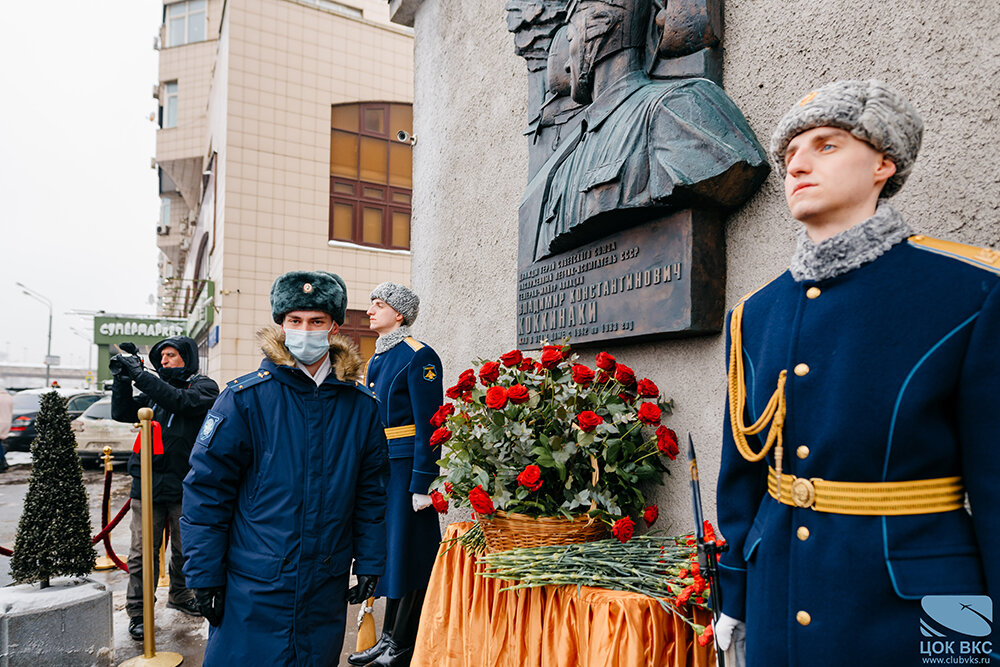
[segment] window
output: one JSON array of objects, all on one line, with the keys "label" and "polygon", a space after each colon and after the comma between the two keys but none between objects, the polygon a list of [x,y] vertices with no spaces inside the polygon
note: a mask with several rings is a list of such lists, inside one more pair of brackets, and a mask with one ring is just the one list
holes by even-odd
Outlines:
[{"label": "window", "polygon": [[160,109],[160,126],[162,129],[173,128],[177,126],[178,106],[178,83],[176,81],[164,83],[165,92]]},{"label": "window", "polygon": [[365,103],[332,106],[331,133],[329,238],[382,248],[410,249],[410,205],[412,193],[412,149],[409,143],[398,142],[395,138],[398,131],[412,132],[412,106],[407,104]]},{"label": "window", "polygon": [[163,228],[168,229],[170,225],[170,198],[166,196],[161,197],[160,223]]},{"label": "window", "polygon": [[166,47],[172,47],[206,40],[207,25],[206,0],[189,0],[165,5]]},{"label": "window", "polygon": [[347,310],[344,323],[340,328],[340,333],[349,338],[357,345],[363,358],[367,361],[374,353],[375,345],[378,335],[369,328],[369,319],[365,311],[353,310]]}]

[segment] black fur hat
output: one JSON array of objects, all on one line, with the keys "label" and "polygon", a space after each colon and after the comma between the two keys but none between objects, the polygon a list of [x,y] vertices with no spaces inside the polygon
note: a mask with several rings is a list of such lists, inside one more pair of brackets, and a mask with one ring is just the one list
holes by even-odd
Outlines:
[{"label": "black fur hat", "polygon": [[270,293],[273,320],[280,325],[287,313],[299,310],[328,312],[339,326],[344,323],[347,301],[346,285],[342,278],[335,274],[324,271],[291,271],[280,276],[274,281]]}]

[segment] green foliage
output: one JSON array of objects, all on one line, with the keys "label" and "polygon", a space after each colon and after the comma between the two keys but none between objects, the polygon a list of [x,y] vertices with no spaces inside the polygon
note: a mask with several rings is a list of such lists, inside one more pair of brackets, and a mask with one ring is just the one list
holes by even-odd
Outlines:
[{"label": "green foliage", "polygon": [[91,528],[86,491],[83,483],[82,470],[64,398],[54,391],[43,394],[36,422],[38,434],[31,446],[33,466],[23,510],[18,526],[11,564],[11,575],[17,583],[40,582],[46,587],[50,578],[61,575],[82,576],[89,574],[93,569],[96,553],[91,544]]}]

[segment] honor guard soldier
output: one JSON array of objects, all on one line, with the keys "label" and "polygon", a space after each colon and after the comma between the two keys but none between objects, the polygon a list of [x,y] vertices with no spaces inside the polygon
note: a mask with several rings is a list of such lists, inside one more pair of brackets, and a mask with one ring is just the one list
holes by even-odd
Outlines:
[{"label": "honor guard soldier", "polygon": [[[191,453],[191,471],[184,481],[184,512],[181,521],[188,583],[211,625],[203,665],[336,666],[339,661],[345,630],[347,603],[356,604],[372,594],[385,562],[385,490],[388,468],[385,438],[374,395],[358,381],[363,362],[351,341],[337,334],[346,314],[346,288],[340,276],[322,271],[293,271],[276,278],[270,293],[273,319],[282,328],[270,327],[258,333],[265,356],[258,370],[230,382],[206,417]],[[348,589],[352,560],[358,585]]]},{"label": "honor guard soldier", "polygon": [[408,287],[385,281],[371,293],[370,328],[379,334],[374,354],[366,366],[365,385],[379,397],[381,414],[389,449],[390,471],[386,517],[387,531],[387,560],[385,574],[379,582],[375,595],[387,597],[382,634],[373,648],[349,656],[349,664],[356,665],[397,666],[409,664],[415,642],[424,595],[441,537],[437,513],[430,509],[429,486],[439,474],[439,451],[428,444],[434,428],[429,421],[443,401],[441,362],[433,349],[412,337],[409,328],[418,315],[419,299]]},{"label": "honor guard soldier", "polygon": [[[888,202],[910,174],[920,146],[923,123],[914,108],[889,86],[873,81],[837,81],[808,94],[781,119],[771,141],[771,155],[783,177],[791,216],[803,223],[789,270],[738,303],[727,318],[728,396],[718,494],[718,522],[731,547],[720,562],[722,615],[715,632],[723,649],[744,632],[747,666],[917,665],[949,631],[932,609],[942,599],[966,617],[993,615],[986,602],[1000,587],[1000,461],[995,447],[1000,424],[1000,253],[916,234]],[[961,636],[978,656],[999,656],[988,636]]]}]

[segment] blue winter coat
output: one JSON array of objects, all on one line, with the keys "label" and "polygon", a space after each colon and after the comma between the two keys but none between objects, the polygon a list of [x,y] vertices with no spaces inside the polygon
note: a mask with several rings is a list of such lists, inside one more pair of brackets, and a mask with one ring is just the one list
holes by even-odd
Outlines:
[{"label": "blue winter coat", "polygon": [[333,371],[319,387],[298,368],[283,344],[283,334],[272,329],[263,334],[266,355],[259,370],[230,383],[207,416],[191,455],[191,470],[185,480],[181,529],[187,561],[184,570],[189,588],[227,587],[223,624],[210,630],[204,665],[337,665],[343,640],[346,609],[345,597],[352,560],[356,574],[382,575],[385,562],[385,489],[387,473],[386,443],[374,396],[356,381],[362,361],[346,338],[336,339],[330,350]]},{"label": "blue winter coat", "polygon": [[411,502],[412,493],[427,494],[431,483],[440,474],[437,461],[440,456],[439,448],[430,448],[429,441],[434,428],[429,421],[443,401],[441,361],[433,349],[409,336],[389,349],[372,356],[365,370],[365,383],[379,398],[381,419],[386,431],[391,468],[386,516],[388,557],[385,575],[379,582],[376,595],[398,599],[409,591],[426,587],[440,541],[440,527],[437,514],[431,507],[414,513]]},{"label": "blue winter coat", "polygon": [[[719,524],[731,548],[721,561],[722,611],[747,623],[747,666],[921,665],[921,644],[938,638],[921,634],[921,598],[926,595],[990,595],[1000,601],[1000,459],[996,444],[1000,426],[1000,260],[991,265],[975,258],[978,248],[934,243],[929,249],[923,236],[898,244],[872,262],[828,280],[795,282],[788,271],[745,300],[742,335],[747,401],[744,424],[755,422],[775,388],[780,370],[787,369],[787,413],[784,429],[784,474],[842,482],[892,482],[962,476],[971,509],[907,516],[851,516],[780,504],[767,492],[767,465],[775,466],[773,449],[766,462],[748,463],[736,449],[727,412],[718,494]],[[747,438],[753,450],[761,451],[763,434]]]}]

